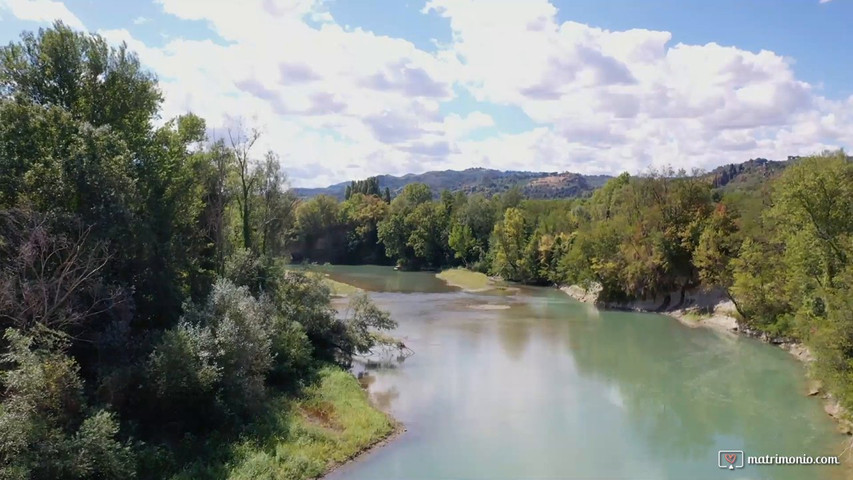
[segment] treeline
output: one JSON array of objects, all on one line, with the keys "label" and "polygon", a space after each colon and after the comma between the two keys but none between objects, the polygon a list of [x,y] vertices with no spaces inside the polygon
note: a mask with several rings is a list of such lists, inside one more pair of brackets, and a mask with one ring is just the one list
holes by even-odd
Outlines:
[{"label": "treeline", "polygon": [[491,197],[443,191],[437,201],[426,184],[410,184],[388,205],[375,194],[355,194],[342,203],[321,195],[298,206],[297,232],[313,241],[301,243],[303,257],[314,260],[353,263],[387,260],[405,269],[435,269],[460,265],[509,280],[533,284],[575,284],[601,287],[600,300],[613,301],[671,297],[674,305],[683,291],[701,286],[722,289],[733,300],[745,326],[775,336],[803,341],[815,350],[820,375],[849,408],[853,403],[853,162],[842,151],[792,160],[783,172],[759,184],[723,192],[713,188],[713,177],[666,170],[641,176],[619,175],[587,198],[568,200],[524,200],[517,189]]},{"label": "treeline", "polygon": [[0,48],[0,331],[0,479],[112,479],[169,477],[204,453],[241,436],[256,417],[312,382],[317,371],[330,363],[347,364],[354,354],[369,351],[378,340],[373,331],[393,328],[394,322],[362,295],[353,299],[346,318],[339,317],[320,277],[284,271],[281,264],[296,223],[295,198],[288,190],[275,152],[255,158],[256,131],[234,130],[223,140],[208,139],[204,119],[188,114],[155,126],[162,98],[155,79],[124,46],[113,49],[100,36],[77,33],[58,22],[50,29],[23,34],[20,42]]}]

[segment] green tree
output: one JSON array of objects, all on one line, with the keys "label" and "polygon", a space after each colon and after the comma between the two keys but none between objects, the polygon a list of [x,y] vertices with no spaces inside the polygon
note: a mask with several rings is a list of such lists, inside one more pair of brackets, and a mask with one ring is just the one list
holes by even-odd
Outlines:
[{"label": "green tree", "polygon": [[524,267],[521,262],[528,239],[527,226],[522,211],[517,208],[508,208],[504,213],[503,219],[495,225],[491,244],[494,251],[494,258],[492,266],[493,273],[509,280],[522,280],[525,275]]},{"label": "green tree", "polygon": [[728,291],[733,283],[731,261],[738,255],[739,240],[737,226],[725,203],[720,203],[708,220],[699,238],[698,244],[693,254],[693,261],[699,272],[699,277],[704,285],[720,287]]},{"label": "green tree", "polygon": [[337,260],[342,252],[344,243],[342,231],[343,224],[341,220],[340,204],[332,197],[324,195],[319,195],[298,205],[296,213],[297,224],[302,250],[307,258],[320,261],[326,261]]},{"label": "green tree", "polygon": [[131,151],[141,152],[151,130],[150,121],[157,113],[161,100],[155,77],[142,68],[136,55],[128,51],[124,44],[117,48],[110,47],[106,40],[99,36],[74,31],[61,22],[56,22],[51,29],[40,29],[37,34],[22,33],[20,43],[11,43],[0,50],[0,94],[5,99],[22,98],[44,107],[57,107],[70,113],[75,119],[89,124],[96,128],[109,125],[127,145]]},{"label": "green tree", "polygon": [[453,250],[455,258],[462,261],[466,268],[473,262],[477,261],[482,256],[482,250],[474,237],[473,232],[470,226],[457,223],[452,225],[448,239],[448,245]]},{"label": "green tree", "polygon": [[354,263],[385,263],[385,255],[379,243],[378,234],[378,225],[388,214],[389,206],[377,196],[357,193],[341,204],[341,215],[348,229],[347,256],[346,261]]}]

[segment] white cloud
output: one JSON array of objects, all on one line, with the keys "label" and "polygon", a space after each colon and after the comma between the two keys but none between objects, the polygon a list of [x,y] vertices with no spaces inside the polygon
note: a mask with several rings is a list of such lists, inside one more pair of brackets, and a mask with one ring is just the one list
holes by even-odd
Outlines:
[{"label": "white cloud", "polygon": [[[453,34],[451,42],[430,53],[405,40],[339,25],[321,0],[157,0],[165,12],[178,18],[205,22],[213,32],[209,40],[168,39],[162,47],[150,47],[123,29],[100,32],[112,42],[125,41],[158,76],[165,96],[163,119],[189,111],[202,115],[219,135],[240,116],[264,128],[263,146],[278,151],[297,185],[319,185],[381,173],[401,174],[416,171],[477,166],[497,168],[598,173],[639,172],[650,166],[709,167],[754,157],[781,158],[853,143],[853,97],[839,102],[822,97],[813,86],[796,78],[788,59],[769,51],[750,52],[732,46],[672,44],[670,32],[645,30],[609,31],[574,22],[558,22],[555,7],[546,0],[429,0],[422,12],[447,18]],[[519,108],[538,125],[528,131],[514,134],[500,133],[502,125],[485,112],[453,113],[442,107],[461,87],[480,101]],[[17,16],[11,5],[47,4],[76,19],[60,2],[0,0]]]},{"label": "white cloud", "polygon": [[573,22],[558,23],[555,8],[546,0],[522,2],[473,0],[430,0],[422,11],[448,18],[454,37],[442,55],[459,60],[456,77],[480,100],[518,106],[533,120],[550,128],[460,147],[463,154],[484,155],[494,164],[504,165],[505,152],[512,152],[513,162],[586,172],[632,170],[649,165],[671,164],[677,166],[707,168],[756,156],[779,158],[849,144],[850,137],[839,126],[853,127],[841,102],[833,102],[817,95],[811,85],[795,78],[790,60],[769,51],[752,52],[711,43],[704,45],[670,44],[671,33],[645,30],[608,31]]},{"label": "white cloud", "polygon": [[140,25],[146,23],[150,21],[151,20],[143,16],[138,16],[133,20],[133,24],[136,25]]},{"label": "white cloud", "polygon": [[62,20],[66,25],[75,29],[81,30],[85,29],[84,25],[81,20],[68,9],[62,2],[47,0],[0,0],[0,7],[9,11],[14,16],[19,19],[24,20],[48,23],[58,20]]}]

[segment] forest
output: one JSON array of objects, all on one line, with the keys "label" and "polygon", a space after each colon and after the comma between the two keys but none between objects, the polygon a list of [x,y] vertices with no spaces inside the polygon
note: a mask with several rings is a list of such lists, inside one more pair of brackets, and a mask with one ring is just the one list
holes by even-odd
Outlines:
[{"label": "forest", "polygon": [[[337,313],[322,278],[287,267],[288,263],[392,264],[401,269],[430,270],[459,266],[531,285],[601,285],[603,299],[636,299],[703,286],[723,289],[735,303],[744,326],[805,343],[815,352],[817,374],[846,407],[853,407],[853,164],[843,151],[792,159],[784,170],[747,188],[718,189],[707,176],[669,169],[617,176],[585,198],[529,200],[518,187],[493,196],[432,190],[424,184],[408,184],[394,197],[373,178],[351,183],[342,202],[325,194],[302,201],[289,189],[278,152],[257,152],[258,131],[239,127],[213,139],[203,119],[190,113],[164,122],[159,119],[162,96],[156,80],[125,46],[113,47],[97,35],[77,33],[59,23],[0,49],[0,361],[0,478],[216,478],[217,472],[193,470],[193,459],[217,454],[219,447],[257,433],[257,418],[310,390],[388,337],[377,332],[393,329],[395,322],[364,295],[354,295],[345,316]],[[298,475],[321,473],[306,467]]]},{"label": "forest", "polygon": [[[283,260],[295,212],[295,197],[288,191],[277,154],[255,152],[256,130],[234,130],[223,139],[208,138],[204,120],[189,113],[154,126],[162,100],[157,81],[124,46],[115,49],[98,36],[78,33],[59,23],[50,29],[23,34],[20,42],[0,48],[0,329],[4,332],[0,341],[0,479],[222,478],[226,475],[210,466],[235,458],[228,450],[242,438],[268,437],[273,439],[311,433],[288,424],[276,427],[282,408],[299,399],[302,409],[329,415],[340,396],[324,399],[324,392],[351,395],[366,405],[366,397],[353,377],[342,372],[354,354],[367,352],[395,322],[365,296],[354,296],[344,317],[333,308],[328,288],[318,276],[285,269]],[[281,459],[282,478],[308,478],[323,473],[329,451]],[[244,455],[251,460],[241,478],[258,478],[258,456]],[[371,409],[367,414],[381,428],[388,428],[386,417]],[[311,436],[301,444],[320,444]]]}]

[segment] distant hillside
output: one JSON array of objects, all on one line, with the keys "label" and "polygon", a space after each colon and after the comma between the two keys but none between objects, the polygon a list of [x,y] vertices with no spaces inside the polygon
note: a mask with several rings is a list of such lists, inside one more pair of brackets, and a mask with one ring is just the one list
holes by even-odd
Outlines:
[{"label": "distant hillside", "polygon": [[797,157],[789,157],[788,161],[775,161],[762,158],[752,159],[742,163],[723,165],[704,175],[711,180],[714,188],[725,190],[747,189],[755,187],[778,175],[789,165],[789,161],[796,160]]},{"label": "distant hillside", "polygon": [[[424,183],[431,187],[437,196],[444,189],[454,192],[459,191],[467,193],[480,193],[489,196],[506,191],[517,185],[528,198],[567,198],[584,196],[601,186],[611,177],[602,175],[588,176],[574,173],[507,171],[479,168],[471,168],[461,171],[449,170],[428,172],[420,174],[409,174],[401,176],[383,175],[378,176],[380,189],[384,190],[387,186],[395,196],[405,185],[413,183]],[[346,187],[350,182],[346,181],[323,188],[300,188],[294,189],[298,196],[305,198],[323,194],[344,199]]]}]

